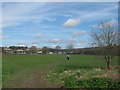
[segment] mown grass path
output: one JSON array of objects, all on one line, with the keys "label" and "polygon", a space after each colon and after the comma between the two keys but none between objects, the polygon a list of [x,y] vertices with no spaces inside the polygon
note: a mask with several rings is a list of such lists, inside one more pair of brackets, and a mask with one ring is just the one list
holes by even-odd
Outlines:
[{"label": "mown grass path", "polygon": [[48,72],[51,70],[53,70],[56,64],[57,65],[59,64],[57,63],[52,63],[55,64],[54,66],[52,65],[45,65],[40,67],[42,68],[37,68],[37,69],[30,71],[32,70],[25,70],[20,72],[16,74],[16,76],[11,79],[7,84],[7,87],[14,88],[53,88],[51,87],[55,88],[59,88],[60,87],[60,83],[52,83],[51,81],[51,83],[46,80],[45,77],[45,76],[47,73]]},{"label": "mown grass path", "polygon": [[60,57],[62,56],[52,55],[53,56],[49,55],[10,55],[6,57],[3,57],[3,87],[6,88],[25,88],[25,87],[29,88],[33,88],[38,87],[38,88],[49,87],[59,87],[57,86],[52,84],[51,86],[46,80],[44,80],[45,73],[46,74],[48,71],[56,69],[57,65],[61,63],[56,59],[62,59],[60,58],[64,59],[64,56]]},{"label": "mown grass path", "polygon": [[[41,69],[36,70],[33,74],[31,74],[29,78],[27,78],[29,79],[25,81],[24,87],[29,88],[59,88],[63,85],[62,84],[58,82],[54,83],[56,82],[48,82],[45,77],[47,73],[48,71],[49,73],[49,71],[54,69],[53,65],[49,65],[45,66]],[[58,65],[58,63],[53,63],[56,65]]]}]

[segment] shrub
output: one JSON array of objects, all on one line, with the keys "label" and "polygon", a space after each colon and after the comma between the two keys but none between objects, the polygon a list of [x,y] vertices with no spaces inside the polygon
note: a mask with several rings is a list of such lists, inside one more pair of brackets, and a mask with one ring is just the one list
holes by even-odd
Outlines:
[{"label": "shrub", "polygon": [[79,88],[79,86],[77,84],[77,80],[74,75],[73,75],[66,77],[61,80],[63,80],[65,84],[64,83],[64,88]]},{"label": "shrub", "polygon": [[76,72],[75,75],[79,76],[83,75],[84,72]]},{"label": "shrub", "polygon": [[79,80],[76,79],[74,75],[72,75],[67,77],[66,77],[61,80],[63,80],[65,84],[64,83],[64,88],[120,88],[120,82],[114,82],[110,80],[112,79],[108,78],[104,77],[105,78],[96,78],[96,77],[88,79],[88,80],[83,79]]},{"label": "shrub", "polygon": [[61,68],[57,70],[54,72],[59,74],[67,70],[66,68]]},{"label": "shrub", "polygon": [[77,83],[80,87],[81,85],[81,88],[120,88],[120,83],[114,82],[112,82],[110,78],[103,77],[105,78],[92,78],[89,80],[81,80],[77,81]]}]

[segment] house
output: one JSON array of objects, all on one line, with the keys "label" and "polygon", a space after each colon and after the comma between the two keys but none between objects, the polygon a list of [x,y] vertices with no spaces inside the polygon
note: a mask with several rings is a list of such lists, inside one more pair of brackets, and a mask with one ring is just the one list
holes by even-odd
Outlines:
[{"label": "house", "polygon": [[26,50],[23,50],[19,49],[15,52],[18,54],[26,54]]},{"label": "house", "polygon": [[39,51],[36,53],[41,54],[42,54],[42,51]]},{"label": "house", "polygon": [[37,48],[37,52],[38,54],[42,54],[42,49],[41,48]]},{"label": "house", "polygon": [[49,52],[49,54],[53,54],[53,52]]},{"label": "house", "polygon": [[8,48],[4,48],[3,51],[6,53],[13,53],[12,49]]},{"label": "house", "polygon": [[62,52],[58,52],[58,54],[62,54]]}]

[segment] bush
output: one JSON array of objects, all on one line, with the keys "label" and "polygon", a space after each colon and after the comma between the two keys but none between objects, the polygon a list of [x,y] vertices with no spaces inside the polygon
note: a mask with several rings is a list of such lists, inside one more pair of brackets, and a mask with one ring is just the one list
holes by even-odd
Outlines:
[{"label": "bush", "polygon": [[61,80],[63,80],[65,84],[64,83],[64,88],[120,88],[120,82],[117,83],[117,82],[110,81],[112,80],[109,78],[103,77],[105,78],[96,78],[96,77],[88,79],[88,80],[83,79],[79,80],[76,79],[74,75],[72,75],[67,77],[66,77]]},{"label": "bush", "polygon": [[77,80],[74,75],[73,75],[66,77],[61,80],[63,80],[65,84],[64,83],[64,88],[79,88],[79,86],[77,84]]},{"label": "bush", "polygon": [[75,75],[79,76],[83,75],[84,72],[76,72]]},{"label": "bush", "polygon": [[120,90],[120,82],[109,82],[108,87],[111,88],[119,88]]},{"label": "bush", "polygon": [[89,80],[81,80],[77,81],[77,83],[80,87],[81,85],[81,88],[120,88],[120,83],[114,82],[112,82],[110,78],[103,77],[105,78],[92,78]]},{"label": "bush", "polygon": [[67,70],[67,68],[62,68],[58,69],[54,72],[59,74]]}]

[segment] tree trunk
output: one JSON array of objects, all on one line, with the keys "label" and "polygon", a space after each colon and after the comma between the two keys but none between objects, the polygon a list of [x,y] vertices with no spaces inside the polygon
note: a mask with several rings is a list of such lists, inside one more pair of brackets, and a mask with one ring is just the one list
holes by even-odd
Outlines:
[{"label": "tree trunk", "polygon": [[110,62],[111,58],[108,56],[106,56],[105,59],[106,59],[107,67],[110,71]]},{"label": "tree trunk", "polygon": [[108,61],[107,63],[107,67],[110,71],[110,61]]}]

